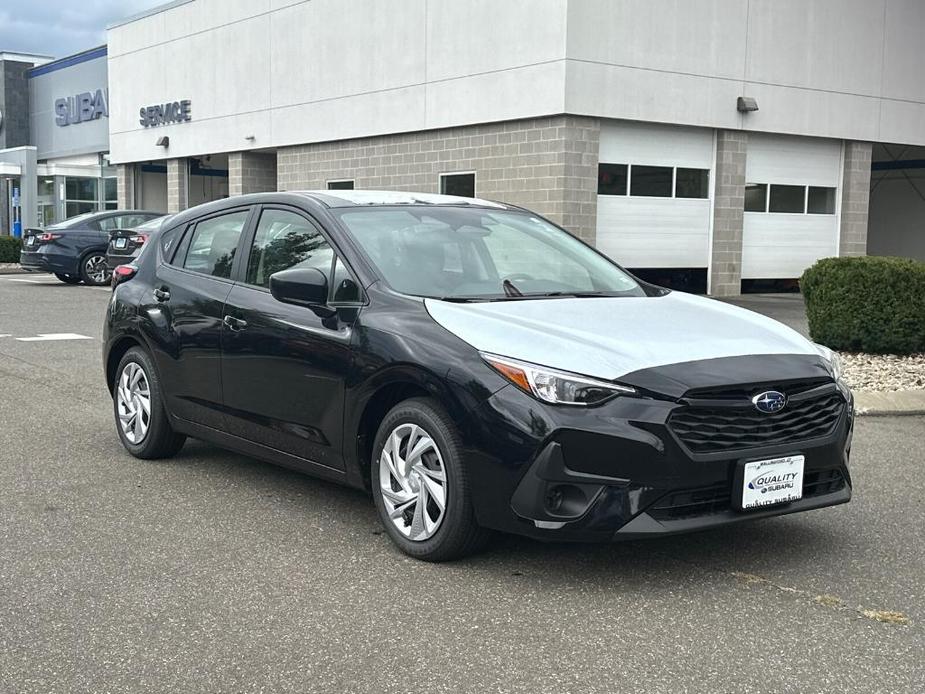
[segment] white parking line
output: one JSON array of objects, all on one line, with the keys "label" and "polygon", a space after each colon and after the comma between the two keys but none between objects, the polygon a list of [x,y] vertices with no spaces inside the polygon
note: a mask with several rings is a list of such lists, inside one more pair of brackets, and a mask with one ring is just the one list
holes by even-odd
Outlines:
[{"label": "white parking line", "polygon": [[47,341],[81,340],[92,339],[92,337],[73,333],[55,333],[51,334],[39,334],[38,336],[32,337],[14,338],[18,341],[28,342]]},{"label": "white parking line", "polygon": [[45,280],[39,279],[10,278],[3,278],[8,281],[15,282],[32,283],[45,284],[50,283]]}]

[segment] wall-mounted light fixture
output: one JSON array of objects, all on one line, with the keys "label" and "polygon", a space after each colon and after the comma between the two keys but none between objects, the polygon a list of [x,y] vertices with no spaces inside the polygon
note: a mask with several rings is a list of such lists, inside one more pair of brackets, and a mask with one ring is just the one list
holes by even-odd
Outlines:
[{"label": "wall-mounted light fixture", "polygon": [[737,99],[737,112],[744,113],[758,111],[759,109],[756,99],[752,97],[739,96]]},{"label": "wall-mounted light fixture", "polygon": [[161,136],[156,142],[156,146],[165,148],[169,147],[169,136]]},{"label": "wall-mounted light fixture", "polygon": [[250,142],[252,142],[256,140],[255,135],[251,134],[252,135],[246,135],[244,139]]}]

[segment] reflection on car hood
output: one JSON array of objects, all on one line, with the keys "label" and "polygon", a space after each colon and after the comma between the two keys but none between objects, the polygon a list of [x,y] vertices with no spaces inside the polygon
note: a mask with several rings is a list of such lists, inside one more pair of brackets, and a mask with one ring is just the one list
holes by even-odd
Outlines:
[{"label": "reflection on car hood", "polygon": [[819,355],[812,343],[787,326],[759,314],[710,299],[672,291],[662,297],[590,298],[558,298],[472,303],[452,303],[429,298],[425,302],[427,310],[436,322],[479,350],[607,380],[616,380],[629,373],[642,369],[697,360],[737,356],[772,354]]}]

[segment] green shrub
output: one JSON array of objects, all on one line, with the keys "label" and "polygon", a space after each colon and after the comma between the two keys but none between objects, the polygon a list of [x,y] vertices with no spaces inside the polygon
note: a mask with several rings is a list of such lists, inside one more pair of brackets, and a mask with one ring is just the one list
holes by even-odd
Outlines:
[{"label": "green shrub", "polygon": [[835,350],[901,354],[925,351],[925,263],[909,259],[893,257],[843,257],[821,259],[803,273],[800,283],[805,300],[810,334],[814,340]]},{"label": "green shrub", "polygon": [[18,263],[20,259],[21,243],[21,239],[10,236],[0,236],[0,263]]}]

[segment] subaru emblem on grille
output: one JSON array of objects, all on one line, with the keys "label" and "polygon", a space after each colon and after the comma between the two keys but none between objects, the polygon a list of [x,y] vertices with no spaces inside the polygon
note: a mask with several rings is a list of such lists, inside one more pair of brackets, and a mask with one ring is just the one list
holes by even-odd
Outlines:
[{"label": "subaru emblem on grille", "polygon": [[784,394],[777,391],[767,391],[758,394],[752,398],[752,402],[758,411],[765,413],[774,413],[783,409],[787,403],[787,398]]}]

